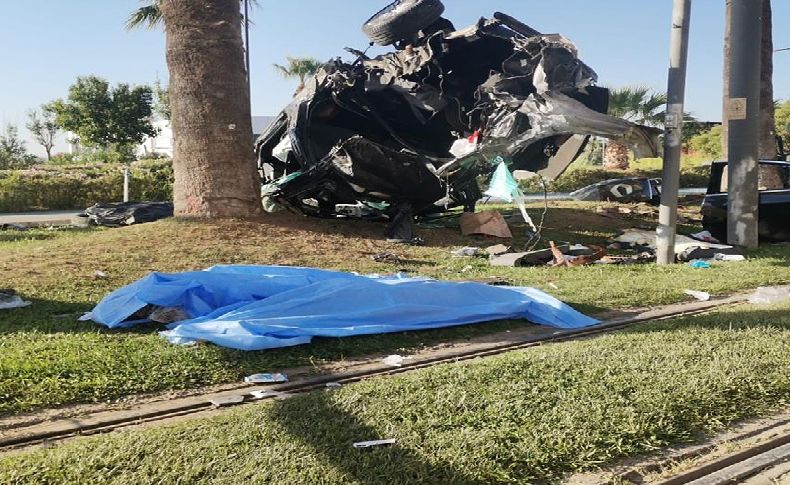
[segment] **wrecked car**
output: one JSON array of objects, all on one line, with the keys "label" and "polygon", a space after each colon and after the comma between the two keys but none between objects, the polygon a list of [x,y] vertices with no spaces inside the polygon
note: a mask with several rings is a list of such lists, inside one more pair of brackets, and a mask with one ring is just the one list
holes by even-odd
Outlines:
[{"label": "wrecked car", "polygon": [[[787,220],[790,215],[790,162],[778,161],[760,161],[759,166],[759,213],[758,232],[761,241],[772,242],[790,241],[790,225]],[[727,240],[728,173],[728,166],[726,161],[716,161],[711,164],[711,176],[707,193],[702,205],[703,227],[707,230],[717,239],[723,241]]]},{"label": "wrecked car", "polygon": [[571,193],[570,196],[579,201],[609,201],[627,203],[638,203],[642,202],[656,205],[660,204],[662,186],[661,185],[661,179],[653,179],[641,177],[612,179],[600,182],[583,188]]},{"label": "wrecked car", "polygon": [[479,184],[495,172],[498,156],[506,161],[510,170],[527,170],[554,179],[580,155],[590,135],[611,138],[632,147],[639,157],[657,154],[657,131],[606,115],[609,91],[596,85],[597,74],[579,59],[576,47],[560,34],[545,35],[501,12],[459,31],[443,16],[444,8],[440,0],[399,0],[372,17],[362,29],[378,45],[394,45],[394,51],[371,59],[359,50],[346,49],[357,57],[350,63],[337,58],[324,65],[255,143],[258,165],[264,181],[263,198],[267,209],[286,207],[310,216],[388,219],[387,237],[408,238],[413,234],[413,218],[439,213],[459,206],[471,212],[482,195]]}]

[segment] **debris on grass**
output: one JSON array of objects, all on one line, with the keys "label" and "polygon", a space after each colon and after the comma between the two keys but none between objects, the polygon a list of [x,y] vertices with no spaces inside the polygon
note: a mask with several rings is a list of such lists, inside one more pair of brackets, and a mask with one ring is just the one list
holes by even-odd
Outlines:
[{"label": "debris on grass", "polygon": [[477,255],[481,248],[475,247],[465,247],[451,251],[451,253],[454,258],[473,257]]},{"label": "debris on grass", "polygon": [[768,305],[782,302],[786,300],[790,299],[790,289],[779,287],[759,287],[748,299],[748,303],[759,305]]},{"label": "debris on grass", "polygon": [[409,357],[405,357],[397,354],[393,354],[388,356],[382,360],[382,363],[389,366],[397,367],[401,367],[406,359],[409,359]]},{"label": "debris on grass", "polygon": [[383,252],[372,255],[371,258],[372,260],[379,263],[396,264],[402,264],[403,262],[402,258],[396,254],[391,252]]},{"label": "debris on grass", "polygon": [[9,309],[21,308],[26,307],[32,305],[32,303],[28,301],[24,301],[21,297],[17,295],[15,290],[9,289],[2,289],[0,292],[0,310]]},{"label": "debris on grass", "polygon": [[501,212],[492,210],[476,213],[464,212],[459,221],[462,234],[466,236],[471,235],[486,235],[506,239],[512,239],[513,235]]},{"label": "debris on grass", "polygon": [[707,292],[691,290],[687,289],[683,291],[687,295],[697,299],[697,300],[705,302],[711,300],[711,294]]},{"label": "debris on grass", "polygon": [[4,224],[0,224],[0,230],[8,230],[23,231],[27,231],[29,228],[26,226],[21,224],[9,223],[2,223]]},{"label": "debris on grass", "polygon": [[218,408],[223,407],[231,406],[243,403],[245,399],[244,395],[233,395],[229,396],[216,397],[209,400],[209,403]]},{"label": "debris on grass", "polygon": [[282,397],[283,393],[278,391],[260,390],[250,391],[250,394],[254,399],[259,400],[270,398]]},{"label": "debris on grass", "polygon": [[485,249],[485,252],[490,255],[495,256],[499,255],[504,254],[510,251],[511,249],[510,247],[503,244],[499,244],[490,246]]},{"label": "debris on grass", "polygon": [[245,377],[244,380],[245,383],[258,384],[267,384],[288,382],[288,376],[283,373],[263,373],[259,374],[255,374]]},{"label": "debris on grass", "polygon": [[359,449],[369,448],[373,447],[394,445],[397,441],[394,439],[386,439],[382,440],[375,440],[371,441],[357,442],[353,443],[353,447]]},{"label": "debris on grass", "polygon": [[100,270],[98,270],[94,272],[93,277],[95,279],[106,279],[110,276],[105,272]]},{"label": "debris on grass", "polygon": [[712,266],[710,262],[703,260],[694,260],[690,262],[689,261],[689,266],[696,269],[710,269]]}]

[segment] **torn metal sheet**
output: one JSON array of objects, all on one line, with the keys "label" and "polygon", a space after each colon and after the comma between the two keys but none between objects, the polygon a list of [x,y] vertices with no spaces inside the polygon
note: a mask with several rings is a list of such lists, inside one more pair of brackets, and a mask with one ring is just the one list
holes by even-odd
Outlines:
[{"label": "torn metal sheet", "polygon": [[459,222],[461,229],[462,235],[487,235],[500,238],[512,238],[513,236],[507,223],[501,213],[497,211],[484,211],[486,212],[474,213],[467,212],[461,215]]},{"label": "torn metal sheet", "polygon": [[409,7],[386,9],[366,23],[366,32],[375,32],[374,42],[396,45],[394,51],[371,59],[358,50],[348,49],[357,59],[333,59],[325,64],[255,143],[261,175],[267,184],[263,191],[267,208],[284,207],[312,216],[389,219],[392,231],[409,235],[408,222],[460,207],[471,213],[482,194],[478,180],[492,177],[500,156],[509,169],[539,173],[550,178],[559,176],[580,154],[590,135],[608,137],[630,146],[641,156],[657,156],[657,131],[606,115],[609,97],[607,90],[596,86],[597,74],[578,58],[577,48],[561,34],[545,35],[502,12],[462,30],[440,16],[443,9],[439,0],[409,0]]}]

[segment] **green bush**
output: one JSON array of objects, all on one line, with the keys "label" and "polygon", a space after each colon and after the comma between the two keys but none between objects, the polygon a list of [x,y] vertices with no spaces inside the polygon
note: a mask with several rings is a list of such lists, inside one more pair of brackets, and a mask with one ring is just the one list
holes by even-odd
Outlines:
[{"label": "green bush", "polygon": [[[99,202],[122,201],[123,193],[123,172],[125,165],[116,164],[106,165],[95,166],[58,166],[44,165],[28,170],[0,171],[0,212],[16,212],[38,210],[59,210],[82,209]],[[163,201],[172,199],[172,186],[173,176],[172,167],[169,161],[148,161],[130,164],[130,195],[133,200]]]},{"label": "green bush", "polygon": [[[607,170],[600,168],[572,168],[555,180],[547,183],[547,189],[551,192],[571,192],[602,181],[619,178],[632,177],[662,178],[661,169],[619,171]],[[710,166],[689,166],[681,168],[680,188],[688,188],[707,187],[710,171]],[[531,193],[543,192],[538,177],[522,182],[522,189]]]}]

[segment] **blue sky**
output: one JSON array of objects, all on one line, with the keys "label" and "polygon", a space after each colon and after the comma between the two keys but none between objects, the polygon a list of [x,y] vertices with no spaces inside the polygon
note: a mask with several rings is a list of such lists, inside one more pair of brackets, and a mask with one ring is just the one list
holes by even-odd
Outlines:
[{"label": "blue sky", "polygon": [[[127,32],[123,27],[124,20],[139,3],[135,0],[11,0],[4,2],[0,26],[0,43],[3,47],[3,74],[0,78],[0,123],[24,124],[27,110],[64,95],[77,75],[95,74],[114,82],[145,83],[167,79],[163,34],[160,30]],[[671,0],[445,0],[447,17],[459,28],[499,10],[510,14],[544,33],[561,33],[578,45],[582,59],[598,72],[601,84],[611,86],[642,84],[664,91],[666,87]],[[251,34],[253,114],[274,115],[288,102],[295,86],[293,81],[280,79],[270,66],[287,56],[311,56],[323,59],[344,55],[344,45],[364,49],[367,42],[359,26],[374,12],[386,4],[388,0],[259,0],[260,6],[253,10],[254,23]],[[724,24],[724,0],[695,0],[693,8],[686,109],[702,119],[719,120],[721,116],[722,41]],[[775,55],[775,97],[790,98],[790,71],[790,50]],[[774,0],[775,47],[790,47],[790,30],[781,28],[790,18],[790,0]],[[29,141],[27,147],[39,154],[41,150]]]}]

